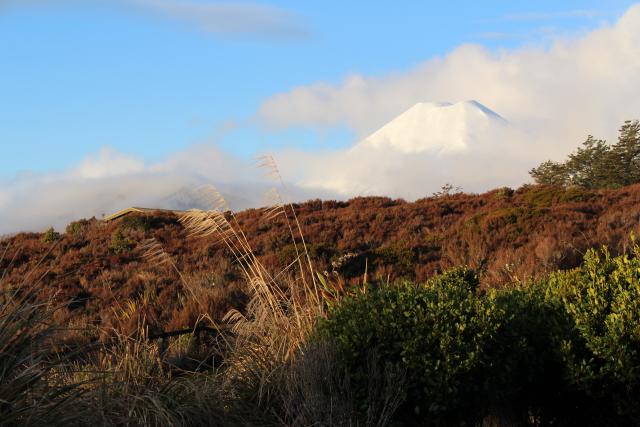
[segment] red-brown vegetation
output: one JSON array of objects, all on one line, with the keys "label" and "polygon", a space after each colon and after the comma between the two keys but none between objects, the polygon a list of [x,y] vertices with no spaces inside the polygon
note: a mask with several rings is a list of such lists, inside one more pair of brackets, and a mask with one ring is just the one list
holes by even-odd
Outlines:
[{"label": "red-brown vegetation", "polygon": [[[637,232],[640,218],[640,184],[616,190],[593,190],[540,186],[525,186],[517,190],[505,188],[478,195],[458,194],[422,199],[412,203],[380,197],[365,197],[344,201],[312,201],[294,205],[316,270],[328,274],[334,282],[353,283],[369,280],[406,278],[421,281],[450,267],[464,264],[479,271],[482,286],[493,286],[515,277],[522,279],[542,275],[549,271],[577,266],[587,248],[607,245],[614,254],[625,250],[631,233]],[[38,233],[22,233],[5,240],[0,248],[0,273],[6,271],[3,286],[18,286],[25,282],[38,282],[43,297],[53,295],[68,306],[56,315],[71,325],[97,324],[104,331],[112,327],[132,334],[142,318],[152,333],[190,327],[206,312],[217,321],[231,308],[242,308],[246,301],[242,276],[228,250],[211,239],[189,237],[174,215],[163,213],[150,215],[131,215],[113,222],[94,220],[71,223],[64,234],[45,239]],[[263,209],[252,209],[237,214],[238,221],[260,261],[270,270],[279,271],[297,257],[284,218],[266,219]],[[159,265],[144,259],[138,243],[152,237],[161,243],[182,276],[167,264]]]}]

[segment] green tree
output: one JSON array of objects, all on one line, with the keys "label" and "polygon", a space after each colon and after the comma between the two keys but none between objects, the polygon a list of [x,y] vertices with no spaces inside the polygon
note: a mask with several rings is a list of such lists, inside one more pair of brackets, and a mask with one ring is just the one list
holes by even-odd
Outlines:
[{"label": "green tree", "polygon": [[626,121],[620,129],[618,141],[611,149],[611,156],[607,166],[614,178],[615,186],[624,186],[640,182],[640,121]]},{"label": "green tree", "polygon": [[537,184],[550,185],[573,185],[588,189],[607,188],[617,188],[640,182],[640,121],[626,121],[620,129],[617,143],[611,146],[605,141],[589,135],[586,141],[577,150],[570,154],[565,162],[546,161],[529,172]]},{"label": "green tree", "polygon": [[574,185],[585,188],[600,188],[609,186],[610,182],[609,172],[606,166],[608,162],[610,154],[610,148],[605,140],[595,139],[593,136],[589,135],[586,141],[574,153],[570,154],[564,168],[567,174],[567,181]]},{"label": "green tree", "polygon": [[557,163],[549,160],[549,161],[544,162],[536,168],[534,168],[529,172],[537,184],[548,185],[568,185],[568,175],[566,165],[562,163]]}]

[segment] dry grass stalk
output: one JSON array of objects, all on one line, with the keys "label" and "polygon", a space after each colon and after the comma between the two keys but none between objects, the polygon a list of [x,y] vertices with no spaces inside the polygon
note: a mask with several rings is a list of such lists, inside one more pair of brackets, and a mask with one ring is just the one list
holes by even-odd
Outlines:
[{"label": "dry grass stalk", "polygon": [[[273,385],[282,366],[302,354],[307,337],[324,307],[316,286],[311,262],[298,219],[292,205],[283,203],[279,193],[273,189],[269,196],[275,205],[265,210],[268,221],[280,216],[284,217],[296,250],[296,260],[273,278],[256,257],[246,237],[241,230],[233,213],[225,213],[215,210],[205,211],[193,210],[184,214],[180,220],[192,237],[217,237],[232,253],[246,278],[250,300],[243,314],[233,309],[223,319],[230,324],[235,335],[232,348],[227,359],[228,371],[227,384],[240,383],[255,391],[258,402],[268,402],[274,394]],[[267,167],[271,176],[281,179],[273,158],[263,158],[262,166]],[[293,223],[287,214],[287,207],[292,211]],[[293,264],[298,264],[298,271],[293,270]],[[302,261],[305,257],[308,264],[306,268]],[[222,202],[218,201],[216,206],[223,206]],[[306,279],[310,273],[312,280]]]},{"label": "dry grass stalk", "polygon": [[[297,258],[301,260],[301,256],[297,245],[296,234],[300,240],[302,247],[302,251],[307,262],[307,266],[310,274],[313,287],[313,296],[317,297],[319,295],[313,266],[304,237],[300,223],[295,210],[291,203],[284,203],[282,198],[276,190],[271,190],[275,192],[276,208],[280,208],[284,215],[287,226],[295,248]],[[275,159],[270,155],[266,155],[258,158],[258,167],[265,169],[268,176],[278,181],[282,189],[286,188]],[[290,210],[297,233],[294,233],[293,227],[287,213],[287,206]],[[300,264],[300,274],[306,283],[305,268]],[[316,304],[320,303],[319,299],[316,299]]]},{"label": "dry grass stalk", "polygon": [[70,409],[79,393],[78,384],[65,382],[71,365],[68,359],[69,354],[61,354],[55,350],[54,341],[58,328],[52,320],[57,308],[52,301],[37,302],[35,298],[36,286],[14,290],[3,289],[0,285],[0,426],[27,425],[65,425],[75,418]]},{"label": "dry grass stalk", "polygon": [[170,255],[165,251],[163,246],[154,238],[149,238],[141,242],[139,246],[139,250],[142,251],[142,258],[155,267],[168,266],[177,274],[183,287],[192,298],[200,305],[201,301],[196,294],[194,287],[184,276]]},{"label": "dry grass stalk", "polygon": [[283,425],[299,427],[312,425],[335,426],[352,426],[383,427],[389,425],[395,412],[405,398],[406,374],[400,369],[387,364],[377,356],[375,350],[370,351],[367,361],[367,409],[365,414],[359,413],[351,385],[351,378],[338,361],[335,351],[329,342],[319,342],[307,347],[304,358],[287,365],[283,370],[284,388],[282,393]]}]

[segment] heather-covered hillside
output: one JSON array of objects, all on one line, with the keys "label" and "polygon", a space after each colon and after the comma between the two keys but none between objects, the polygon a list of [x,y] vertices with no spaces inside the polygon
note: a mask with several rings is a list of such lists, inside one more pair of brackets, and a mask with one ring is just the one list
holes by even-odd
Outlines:
[{"label": "heather-covered hillside", "polygon": [[[368,280],[407,278],[418,282],[451,267],[465,264],[479,271],[482,286],[486,287],[578,265],[586,249],[606,244],[614,254],[625,249],[631,233],[637,232],[640,218],[640,184],[616,190],[591,190],[527,185],[515,191],[505,188],[479,195],[457,194],[442,195],[410,203],[386,198],[358,198],[347,201],[309,201],[295,207],[316,270],[331,276],[333,283],[353,284]],[[69,225],[65,233],[22,233],[3,242],[0,269],[6,274],[4,284],[39,283],[43,295],[56,295],[57,301],[68,302],[66,310],[56,313],[62,320],[72,319],[79,324],[86,322],[133,330],[142,316],[155,332],[191,326],[202,312],[218,320],[232,307],[242,308],[245,303],[242,275],[228,250],[212,239],[189,237],[174,214],[131,215],[109,223],[97,220],[79,221]],[[294,261],[296,256],[284,218],[268,219],[265,210],[256,209],[237,213],[237,219],[256,253],[267,268],[277,273]],[[151,237],[156,239],[175,263],[175,270],[170,264],[144,258],[140,243]],[[115,315],[131,302],[135,302],[129,316]]]}]

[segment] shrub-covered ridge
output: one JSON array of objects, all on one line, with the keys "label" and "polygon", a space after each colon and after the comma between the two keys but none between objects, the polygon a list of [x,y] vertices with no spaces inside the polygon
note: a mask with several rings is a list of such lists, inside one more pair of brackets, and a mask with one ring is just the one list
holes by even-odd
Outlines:
[{"label": "shrub-covered ridge", "polygon": [[[638,231],[640,215],[640,185],[616,190],[589,190],[543,186],[528,186],[516,190],[500,189],[482,195],[452,194],[429,198],[410,203],[386,198],[357,198],[346,202],[312,201],[295,206],[314,265],[318,271],[326,272],[334,284],[342,286],[361,282],[365,274],[369,281],[384,279],[392,282],[401,279],[422,283],[437,273],[459,265],[469,265],[477,272],[481,288],[497,286],[514,278],[523,279],[542,276],[559,268],[566,269],[578,266],[585,250],[605,243],[614,255],[625,250],[629,233]],[[99,324],[105,327],[125,327],[129,333],[136,330],[136,318],[145,317],[151,334],[193,327],[204,310],[217,322],[232,308],[242,309],[248,301],[244,292],[244,278],[230,251],[214,237],[196,239],[189,236],[175,216],[158,213],[149,215],[133,215],[108,223],[97,220],[81,220],[70,224],[65,233],[20,234],[0,243],[0,271],[6,274],[4,283],[18,286],[26,275],[41,277],[46,286],[41,289],[43,297],[56,296],[58,303],[68,305],[55,314],[61,320],[85,324]],[[263,208],[238,213],[236,217],[257,257],[267,270],[277,273],[296,259],[296,251],[289,238],[284,215],[265,223]],[[150,237],[158,241],[177,267],[146,260],[138,245]],[[127,323],[116,318],[112,306],[135,304],[136,312]],[[198,298],[185,297],[196,293]]]},{"label": "shrub-covered ridge", "polygon": [[[172,255],[163,248],[160,237],[145,239],[154,228],[137,219],[117,224],[102,224],[107,236],[117,236],[104,242],[113,259],[146,260],[170,283],[174,274],[178,304],[198,315],[196,327],[157,333],[166,306],[159,305],[160,290],[147,283],[142,293],[111,306],[112,323],[96,323],[81,317],[68,324],[65,314],[85,307],[91,295],[58,304],[47,275],[25,274],[17,284],[12,274],[0,278],[1,392],[0,425],[36,425],[41,421],[54,425],[245,425],[286,426],[541,425],[638,425],[638,375],[640,250],[634,244],[620,255],[589,250],[579,268],[536,275],[535,279],[520,280],[510,265],[510,276],[493,287],[483,286],[477,272],[467,267],[457,267],[423,281],[369,279],[365,273],[355,285],[332,273],[315,271],[309,255],[315,250],[302,242],[299,216],[286,217],[290,206],[281,206],[281,215],[289,224],[294,252],[305,258],[274,276],[253,251],[246,235],[235,230],[238,218],[218,211],[192,211],[180,218],[188,233],[212,246],[207,236],[218,235],[234,258],[243,280],[236,290],[246,303],[220,317],[210,304],[218,287],[200,285],[181,273]],[[49,252],[95,231],[91,223],[71,226],[72,235],[45,242]],[[552,203],[540,187],[526,193],[540,205]],[[73,340],[74,334],[104,335],[102,342]],[[405,258],[403,251],[379,250],[383,256]],[[52,294],[47,305],[37,302]],[[173,227],[169,218],[159,223]],[[109,246],[113,239],[125,245]],[[152,276],[138,276],[140,283]]]}]

